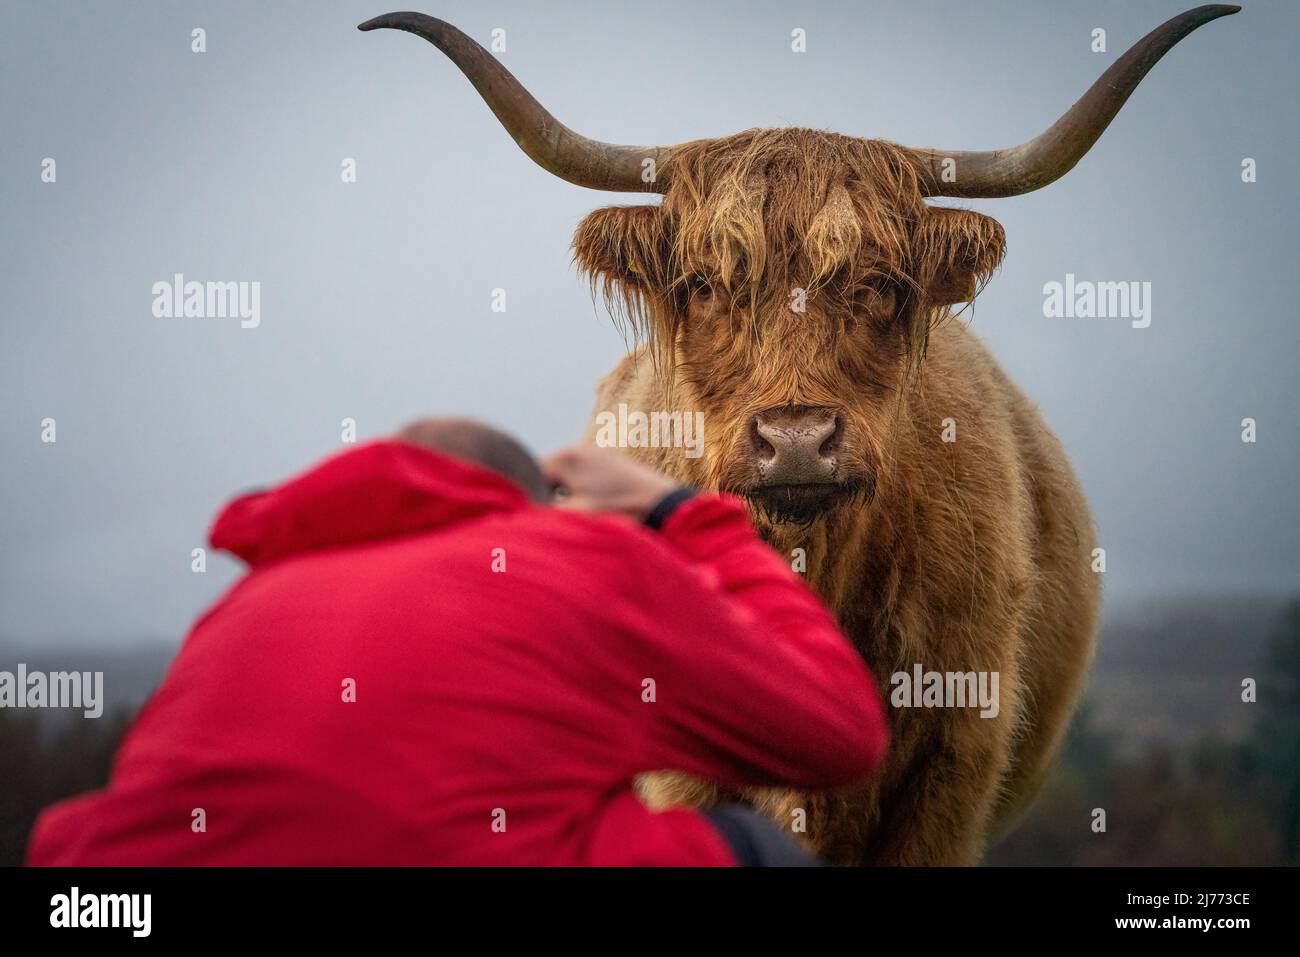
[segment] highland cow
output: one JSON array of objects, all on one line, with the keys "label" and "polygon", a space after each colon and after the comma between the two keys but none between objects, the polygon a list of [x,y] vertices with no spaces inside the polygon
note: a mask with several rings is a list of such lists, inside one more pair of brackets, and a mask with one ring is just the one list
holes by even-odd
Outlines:
[{"label": "highland cow", "polygon": [[[667,147],[616,146],[586,139],[558,122],[484,49],[445,22],[413,13],[388,14],[361,26],[405,29],[434,43],[464,72],[523,150],[546,170],[587,188],[663,194],[659,204],[599,209],[580,223],[574,259],[639,335],[639,344],[599,386],[596,415],[618,409],[705,412],[704,454],[693,458],[662,444],[628,450],[687,483],[744,496],[767,542],[799,564],[883,684],[895,673],[997,674],[998,708],[897,706],[892,712],[892,750],[880,778],[843,794],[764,792],[739,795],[786,824],[803,823],[806,842],[835,863],[966,864],[978,861],[986,841],[1031,799],[1056,753],[1091,659],[1101,588],[1090,557],[1096,544],[1087,505],[1062,448],[1039,413],[952,309],[973,299],[1005,255],[1002,226],[980,212],[927,205],[932,197],[999,197],[1027,193],[1059,179],[1083,157],[1154,63],[1191,30],[1238,7],[1198,7],[1163,24],[1117,60],[1081,99],[1042,135],[1016,148],[975,153],[921,149],[809,129],[762,129]],[[717,801],[715,786],[664,772],[642,782],[651,804]]]}]

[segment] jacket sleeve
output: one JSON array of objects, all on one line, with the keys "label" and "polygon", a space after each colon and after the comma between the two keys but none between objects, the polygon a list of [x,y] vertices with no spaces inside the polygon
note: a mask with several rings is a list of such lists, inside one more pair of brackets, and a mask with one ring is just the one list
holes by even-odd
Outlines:
[{"label": "jacket sleeve", "polygon": [[668,545],[693,566],[687,570],[696,587],[678,586],[672,613],[665,615],[663,681],[657,681],[655,767],[683,771],[735,786],[781,784],[810,787],[834,787],[863,779],[880,764],[886,744],[887,727],[877,688],[867,668],[817,597],[754,532],[742,503],[729,497],[702,495],[683,503],[669,518],[660,532]]}]

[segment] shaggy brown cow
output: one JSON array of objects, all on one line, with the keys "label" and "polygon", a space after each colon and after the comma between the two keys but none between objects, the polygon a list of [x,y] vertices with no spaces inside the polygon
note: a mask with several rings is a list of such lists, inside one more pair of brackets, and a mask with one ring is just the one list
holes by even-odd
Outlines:
[{"label": "shaggy brown cow", "polygon": [[[1089,560],[1095,543],[1088,509],[1067,459],[1046,423],[965,325],[951,319],[950,306],[971,300],[1004,255],[1000,224],[974,211],[928,206],[925,197],[995,197],[1029,192],[1061,177],[1086,153],[1147,71],[1187,32],[1238,7],[1206,5],[1174,18],[1134,45],[1050,130],[1019,148],[989,152],[942,152],[806,129],[757,130],[669,147],[625,147],[590,141],[557,123],[489,53],[447,23],[418,14],[389,14],[361,26],[404,29],[430,40],[462,69],[525,152],[546,169],[581,186],[664,194],[662,204],[601,209],[584,219],[575,238],[576,260],[641,334],[641,345],[601,383],[596,411],[704,411],[709,437],[697,459],[677,448],[641,447],[632,452],[686,482],[745,495],[768,542],[797,561],[884,684],[897,672],[996,673],[1000,679],[999,712],[982,718],[978,707],[895,708],[890,759],[881,777],[866,787],[838,794],[756,793],[745,796],[786,824],[805,823],[808,842],[839,863],[962,864],[977,861],[988,835],[1033,796],[1058,747],[1091,656],[1101,586]],[[713,786],[665,773],[645,783],[651,802],[717,800]]]}]

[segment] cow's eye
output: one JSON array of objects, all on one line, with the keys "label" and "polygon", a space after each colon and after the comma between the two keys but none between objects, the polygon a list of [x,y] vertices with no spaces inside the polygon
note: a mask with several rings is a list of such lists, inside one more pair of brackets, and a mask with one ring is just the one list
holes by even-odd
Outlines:
[{"label": "cow's eye", "polygon": [[712,287],[705,276],[695,275],[690,279],[690,286],[692,298],[702,301],[706,301],[712,298],[714,294]]}]

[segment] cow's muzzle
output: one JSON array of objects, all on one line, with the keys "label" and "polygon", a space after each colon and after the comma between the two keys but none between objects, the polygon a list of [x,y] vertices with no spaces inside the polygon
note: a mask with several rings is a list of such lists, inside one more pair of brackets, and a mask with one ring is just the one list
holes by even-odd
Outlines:
[{"label": "cow's muzzle", "polygon": [[846,475],[842,463],[842,425],[838,410],[821,407],[787,406],[763,411],[755,416],[751,425],[749,451],[755,481],[740,491],[771,520],[806,524],[859,496],[868,485],[861,478]]}]

